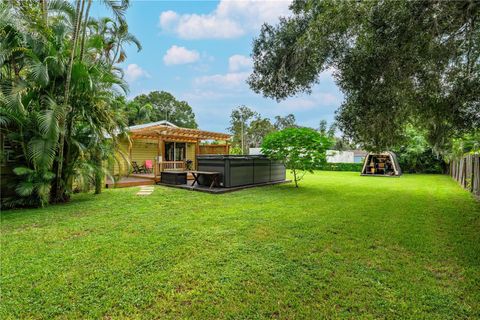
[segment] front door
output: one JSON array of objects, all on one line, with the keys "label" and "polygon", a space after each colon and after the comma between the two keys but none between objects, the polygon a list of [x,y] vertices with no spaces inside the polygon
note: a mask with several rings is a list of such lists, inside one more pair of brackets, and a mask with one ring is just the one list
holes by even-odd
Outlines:
[{"label": "front door", "polygon": [[186,157],[186,143],[174,142],[165,142],[165,161],[185,161]]}]

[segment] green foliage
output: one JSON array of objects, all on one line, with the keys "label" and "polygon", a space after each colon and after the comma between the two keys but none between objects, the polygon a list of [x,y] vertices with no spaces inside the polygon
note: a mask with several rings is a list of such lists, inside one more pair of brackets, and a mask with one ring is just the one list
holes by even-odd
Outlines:
[{"label": "green foliage", "polygon": [[52,172],[39,169],[34,170],[27,167],[21,167],[23,166],[14,168],[14,172],[17,177],[18,181],[16,182],[15,189],[17,196],[13,197],[6,197],[2,202],[2,206],[10,207],[25,206],[31,207],[32,206],[36,207],[40,206],[42,207],[48,204],[50,199],[51,182],[56,175]]},{"label": "green foliage", "polygon": [[163,91],[153,91],[147,94],[142,94],[136,97],[130,102],[126,104],[125,109],[128,119],[129,125],[139,124],[164,120],[169,121],[178,126],[188,128],[197,128],[198,126],[195,119],[195,115],[190,105],[185,101],[179,101],[170,93]]},{"label": "green foliage", "polygon": [[230,147],[230,151],[229,149],[230,154],[235,155],[242,155],[243,153],[241,149],[241,147],[237,146],[234,146]]},{"label": "green foliage", "polygon": [[324,164],[320,164],[317,168],[318,170],[329,171],[344,171],[361,172],[363,165],[363,163],[322,163]]},{"label": "green foliage", "polygon": [[476,1],[438,1],[416,2],[389,0],[385,1],[372,1],[296,0],[290,5],[294,15],[281,19],[277,26],[264,25],[259,36],[254,42],[253,52],[254,70],[248,81],[254,91],[276,99],[283,99],[301,92],[310,92],[313,85],[318,82],[320,73],[326,70],[331,70],[346,98],[337,114],[338,127],[348,138],[372,151],[388,150],[404,142],[406,124],[411,124],[425,131],[427,140],[436,151],[442,153],[448,152],[451,138],[460,137],[480,126],[480,116],[478,100],[480,93],[480,30],[478,22],[480,3]]},{"label": "green foliage", "polygon": [[392,149],[396,155],[403,172],[416,173],[442,173],[444,170],[445,164],[442,157],[434,152],[426,140],[425,133],[416,129],[412,126],[408,126],[405,130],[405,138],[401,140],[405,143]]},{"label": "green foliage", "polygon": [[272,133],[266,136],[262,144],[262,153],[271,159],[281,161],[285,164],[286,168],[292,170],[294,177],[295,186],[298,187],[298,183],[303,177],[306,171],[313,173],[314,169],[326,162],[326,150],[331,146],[331,140],[327,137],[312,129],[308,128],[288,128],[283,130]]},{"label": "green foliage", "polygon": [[268,118],[263,118],[259,117],[251,121],[249,125],[247,130],[247,134],[248,146],[256,148],[260,147],[265,137],[272,132],[276,130],[275,125],[274,127]]},{"label": "green foliage", "polygon": [[125,44],[134,44],[140,49],[139,43],[129,32],[123,16],[129,1],[103,1],[114,13],[114,19],[102,18],[98,20],[89,16],[90,0],[77,1],[75,8],[66,0],[46,1],[0,1],[0,36],[2,40],[0,47],[0,121],[2,125],[2,137],[9,142],[12,158],[16,159],[14,180],[17,197],[7,203],[19,206],[43,206],[50,201],[57,202],[68,200],[75,180],[88,180],[96,177],[97,185],[102,186],[98,176],[103,176],[102,161],[107,161],[108,156],[101,151],[108,145],[114,149],[116,142],[116,134],[126,126],[118,109],[121,95],[126,93],[128,87],[115,63],[123,61]]},{"label": "green foliage", "polygon": [[250,145],[247,134],[250,123],[254,120],[260,118],[259,114],[248,107],[244,105],[238,107],[231,112],[230,120],[230,124],[229,131],[233,134],[232,141],[232,147],[240,149],[240,154],[248,154],[248,149]]},{"label": "green foliage", "polygon": [[480,154],[480,129],[473,132],[466,134],[461,137],[452,140],[451,144],[451,148],[447,154],[446,159],[449,160],[457,159],[467,154]]},{"label": "green foliage", "polygon": [[288,128],[298,127],[296,123],[296,120],[294,115],[292,114],[288,114],[288,115],[284,117],[280,116],[275,116],[274,128],[277,130],[282,130]]},{"label": "green foliage", "polygon": [[252,110],[246,106],[240,106],[232,111],[229,130],[233,134],[231,154],[248,154],[249,148],[259,148],[261,145],[263,140],[269,133],[291,127],[297,127],[295,117],[292,113],[284,117],[280,116],[275,116],[273,125],[269,118],[263,118],[259,113]]}]

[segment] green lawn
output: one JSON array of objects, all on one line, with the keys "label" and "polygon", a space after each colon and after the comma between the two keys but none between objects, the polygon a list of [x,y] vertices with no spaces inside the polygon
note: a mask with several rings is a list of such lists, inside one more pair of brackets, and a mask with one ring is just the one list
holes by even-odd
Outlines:
[{"label": "green lawn", "polygon": [[150,197],[136,197],[137,188],[108,190],[99,196],[77,194],[71,203],[35,210],[3,211],[1,227],[1,303],[0,318],[234,318],[318,318],[322,317],[369,318],[480,318],[480,204],[448,177],[437,175],[405,175],[400,178],[360,177],[357,173],[321,172],[306,177],[298,190],[290,184],[250,189],[223,195],[212,195],[158,186]]}]

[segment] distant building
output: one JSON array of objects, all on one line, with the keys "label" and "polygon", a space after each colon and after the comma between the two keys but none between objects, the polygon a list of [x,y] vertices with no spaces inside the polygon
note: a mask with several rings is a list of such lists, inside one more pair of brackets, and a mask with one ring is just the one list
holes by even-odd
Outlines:
[{"label": "distant building", "polygon": [[349,150],[345,151],[333,150],[327,150],[326,154],[327,156],[327,162],[330,163],[362,163],[364,159],[368,153],[366,151],[360,150]]},{"label": "distant building", "polygon": [[260,155],[262,154],[261,149],[262,148],[249,148],[249,155]]}]

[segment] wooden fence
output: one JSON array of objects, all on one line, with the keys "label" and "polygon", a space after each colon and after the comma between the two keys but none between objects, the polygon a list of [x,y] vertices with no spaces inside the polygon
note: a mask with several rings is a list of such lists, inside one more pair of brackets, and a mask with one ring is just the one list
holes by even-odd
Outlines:
[{"label": "wooden fence", "polygon": [[476,154],[477,155],[467,155],[457,160],[452,161],[450,164],[450,175],[464,188],[472,192],[475,196],[480,196],[480,155]]},{"label": "wooden fence", "polygon": [[200,145],[199,148],[199,154],[204,154],[202,155],[209,154],[229,154],[229,145],[228,145],[222,144],[224,145]]}]

